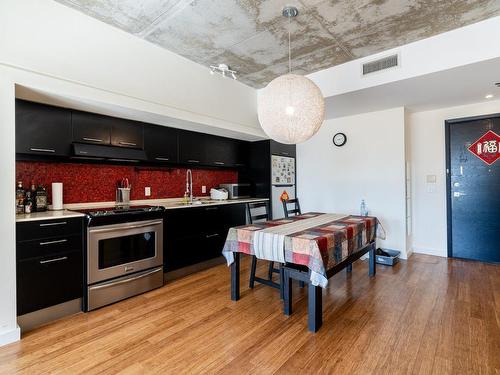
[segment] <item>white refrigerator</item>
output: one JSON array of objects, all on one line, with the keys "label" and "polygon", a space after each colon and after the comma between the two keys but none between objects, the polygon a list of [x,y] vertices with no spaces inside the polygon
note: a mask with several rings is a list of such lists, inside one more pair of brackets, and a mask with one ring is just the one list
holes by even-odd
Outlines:
[{"label": "white refrigerator", "polygon": [[271,194],[272,216],[273,219],[279,219],[284,217],[284,213],[282,201],[284,198],[289,199],[295,199],[295,181],[296,177],[295,172],[295,158],[275,155],[271,155]]}]

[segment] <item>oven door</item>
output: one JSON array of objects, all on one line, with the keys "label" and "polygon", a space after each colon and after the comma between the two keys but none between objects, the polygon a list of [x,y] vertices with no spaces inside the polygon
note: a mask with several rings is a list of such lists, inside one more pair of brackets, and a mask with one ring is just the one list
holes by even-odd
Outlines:
[{"label": "oven door", "polygon": [[88,285],[94,283],[163,265],[163,220],[158,220],[133,222],[88,228],[88,244],[87,261]]}]

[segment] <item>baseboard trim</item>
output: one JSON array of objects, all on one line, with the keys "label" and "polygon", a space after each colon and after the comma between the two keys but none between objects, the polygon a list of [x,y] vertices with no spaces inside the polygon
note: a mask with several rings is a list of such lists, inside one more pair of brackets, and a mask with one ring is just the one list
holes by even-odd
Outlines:
[{"label": "baseboard trim", "polygon": [[447,257],[447,251],[445,250],[439,249],[435,249],[423,247],[417,247],[413,246],[412,249],[414,253],[416,253],[430,255],[442,257]]},{"label": "baseboard trim", "polygon": [[19,326],[18,325],[15,329],[2,333],[0,333],[0,346],[3,346],[20,340],[21,335],[21,331]]}]

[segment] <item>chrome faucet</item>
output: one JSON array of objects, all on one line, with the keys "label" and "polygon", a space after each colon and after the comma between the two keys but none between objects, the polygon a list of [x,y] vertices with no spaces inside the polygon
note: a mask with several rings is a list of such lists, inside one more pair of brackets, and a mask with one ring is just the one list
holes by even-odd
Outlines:
[{"label": "chrome faucet", "polygon": [[191,169],[188,169],[186,173],[186,192],[190,193],[189,194],[189,203],[192,204],[193,202],[193,197],[192,178],[192,173]]}]

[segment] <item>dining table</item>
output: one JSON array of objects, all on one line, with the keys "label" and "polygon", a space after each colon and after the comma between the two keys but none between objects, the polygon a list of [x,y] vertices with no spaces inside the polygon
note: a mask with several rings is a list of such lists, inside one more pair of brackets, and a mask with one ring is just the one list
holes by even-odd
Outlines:
[{"label": "dining table", "polygon": [[310,331],[315,332],[322,326],[322,288],[326,288],[332,276],[344,269],[352,273],[352,263],[368,253],[369,257],[369,276],[376,276],[375,256],[378,221],[377,217],[317,212],[309,212],[303,214],[275,220],[264,221],[230,228],[222,251],[231,269],[231,299],[237,302],[240,298],[240,254],[246,254],[264,260],[280,263],[282,268],[280,284],[282,291],[285,315],[292,315],[292,279],[298,280],[308,285],[308,326]]}]

